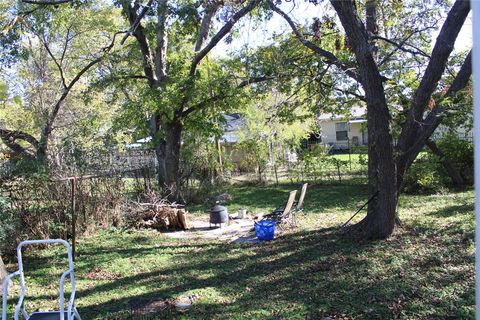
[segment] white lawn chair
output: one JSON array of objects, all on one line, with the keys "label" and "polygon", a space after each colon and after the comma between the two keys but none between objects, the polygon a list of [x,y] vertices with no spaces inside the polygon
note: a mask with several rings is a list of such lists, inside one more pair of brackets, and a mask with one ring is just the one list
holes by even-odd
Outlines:
[{"label": "white lawn chair", "polygon": [[[20,297],[15,308],[14,320],[19,320],[20,312],[21,312],[24,320],[82,320],[74,305],[75,291],[75,283],[73,259],[71,247],[67,241],[60,239],[52,240],[29,240],[21,242],[17,247],[18,271],[11,274],[6,277],[3,282],[2,320],[7,320],[7,299],[9,283],[13,277],[19,276],[20,282]],[[25,282],[22,257],[22,247],[29,245],[36,245],[38,244],[62,244],[67,248],[68,256],[68,261],[69,267],[67,271],[63,272],[60,278],[59,289],[59,311],[41,312],[35,312],[29,315],[26,311],[24,306],[25,290]],[[71,292],[67,307],[67,311],[65,311],[64,298],[64,288],[65,278],[70,276]]]},{"label": "white lawn chair", "polygon": [[304,183],[302,186],[301,193],[298,202],[295,202],[293,206],[292,210],[294,225],[296,225],[297,214],[301,212],[303,212],[303,206],[306,193],[308,185],[308,183]]},{"label": "white lawn chair", "polygon": [[292,190],[294,191],[290,191],[288,199],[286,205],[282,208],[277,209],[273,211],[273,212],[262,217],[262,221],[264,219],[269,220],[273,220],[277,222],[280,228],[282,228],[282,224],[283,225],[287,223],[293,226],[295,222],[293,218],[293,206],[297,190]]}]

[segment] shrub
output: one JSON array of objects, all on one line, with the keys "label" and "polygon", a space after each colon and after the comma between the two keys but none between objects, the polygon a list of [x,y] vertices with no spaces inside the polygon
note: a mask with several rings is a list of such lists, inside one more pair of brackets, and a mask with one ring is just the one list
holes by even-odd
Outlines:
[{"label": "shrub", "polygon": [[439,172],[441,165],[437,157],[429,152],[427,153],[421,153],[409,169],[404,179],[404,191],[407,193],[428,193],[435,192],[439,188],[445,185]]},{"label": "shrub", "polygon": [[[53,180],[47,175],[37,173],[26,176],[0,177],[0,253],[7,255],[11,254],[15,248],[17,242],[25,239],[70,238],[72,234],[71,185],[71,180]],[[106,177],[76,180],[76,210],[77,214],[76,227],[76,232],[78,236],[85,232],[90,231],[92,227],[106,227],[119,224],[119,210],[122,199],[123,181],[117,177]]]},{"label": "shrub", "polygon": [[[417,192],[437,192],[439,189],[453,186],[452,181],[441,164],[440,159],[429,151],[420,154],[410,168],[405,177],[404,191],[408,193]],[[460,173],[467,184],[473,184],[473,145],[468,141],[459,138],[456,133],[450,133],[445,135],[436,142],[438,147],[444,154],[446,158]]]},{"label": "shrub", "polygon": [[14,253],[16,244],[19,234],[19,228],[20,222],[18,216],[14,214],[13,210],[11,210],[9,200],[1,196],[0,197],[0,255],[11,255]]},{"label": "shrub", "polygon": [[473,175],[474,161],[473,144],[469,141],[459,138],[457,133],[451,132],[446,134],[440,139],[437,142],[439,149],[442,150],[446,157],[452,164],[460,173],[463,177],[467,184],[473,184]]}]

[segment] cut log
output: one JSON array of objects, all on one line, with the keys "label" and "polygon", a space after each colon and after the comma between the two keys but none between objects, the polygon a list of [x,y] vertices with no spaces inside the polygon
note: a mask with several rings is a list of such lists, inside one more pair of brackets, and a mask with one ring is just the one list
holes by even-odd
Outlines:
[{"label": "cut log", "polygon": [[183,210],[179,210],[178,212],[177,210],[177,215],[180,222],[184,230],[188,230],[190,227],[187,220],[186,212]]},{"label": "cut log", "polygon": [[132,227],[141,228],[151,228],[159,230],[184,230],[188,229],[187,211],[182,206],[174,204],[164,203],[137,203],[129,208],[128,212],[125,216],[126,223]]}]

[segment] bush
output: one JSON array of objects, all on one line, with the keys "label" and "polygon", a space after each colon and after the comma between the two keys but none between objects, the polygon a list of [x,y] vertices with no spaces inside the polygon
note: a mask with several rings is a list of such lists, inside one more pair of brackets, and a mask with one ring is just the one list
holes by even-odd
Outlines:
[{"label": "bush", "polygon": [[423,153],[425,154],[420,154],[416,161],[412,165],[405,176],[404,185],[404,191],[407,193],[429,193],[437,191],[440,188],[445,186],[445,184],[440,173],[441,165],[437,157],[430,153]]},{"label": "bush", "polygon": [[437,141],[437,144],[440,150],[442,150],[446,157],[452,164],[460,173],[468,184],[472,185],[473,183],[474,154],[473,148],[473,144],[469,141],[459,138],[457,133],[453,132],[450,132]]},{"label": "bush", "polygon": [[[31,174],[27,176],[0,177],[0,253],[8,256],[14,252],[17,242],[26,239],[40,239],[57,238],[68,239],[72,237],[71,181],[67,180],[55,181],[43,174]],[[76,210],[77,214],[76,227],[76,234],[80,235],[84,232],[91,232],[92,228],[115,226],[119,225],[120,205],[122,199],[123,181],[117,177],[76,179]]]},{"label": "bush", "polygon": [[11,210],[9,200],[1,196],[0,197],[0,255],[6,255],[8,256],[13,254],[15,250],[17,240],[19,236],[19,230],[20,222],[18,216],[14,214],[13,210]]},{"label": "bush", "polygon": [[[405,177],[404,191],[408,193],[417,192],[437,192],[439,189],[452,187],[453,183],[440,162],[440,159],[429,151],[420,154],[410,168]],[[473,184],[473,145],[468,141],[459,138],[456,133],[451,133],[445,135],[435,143],[444,154],[447,159],[460,173],[467,184]]]},{"label": "bush", "polygon": [[297,162],[294,169],[289,172],[291,180],[293,180],[295,177],[298,181],[305,180],[317,181],[321,179],[324,172],[324,159],[328,156],[328,151],[321,145],[314,145],[309,149],[303,150],[300,154]]},{"label": "bush", "polygon": [[[324,180],[336,180],[341,181],[343,176],[353,173],[352,172],[349,167],[349,161],[334,155],[329,155],[328,149],[321,145],[315,145],[308,149],[302,151],[296,164],[289,172],[290,179],[293,181],[295,178],[299,181],[303,181],[305,180],[317,182]],[[361,155],[366,163],[367,155]],[[366,171],[362,166],[361,171]],[[358,166],[361,166],[360,160]]]}]

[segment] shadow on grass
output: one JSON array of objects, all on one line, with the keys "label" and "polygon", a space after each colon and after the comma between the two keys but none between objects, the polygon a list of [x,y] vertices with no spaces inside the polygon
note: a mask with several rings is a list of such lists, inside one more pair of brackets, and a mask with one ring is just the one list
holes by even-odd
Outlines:
[{"label": "shadow on grass", "polygon": [[[135,319],[124,314],[140,301],[167,301],[181,295],[193,293],[199,295],[199,301],[184,315],[172,309],[162,310],[156,319],[185,318],[190,319],[318,319],[325,316],[340,317],[344,314],[352,317],[372,319],[385,319],[408,315],[418,318],[446,318],[455,316],[458,308],[474,305],[470,269],[457,266],[474,263],[464,252],[464,247],[458,243],[453,254],[450,247],[444,245],[444,239],[430,239],[425,243],[421,242],[418,229],[413,234],[408,230],[386,242],[359,242],[339,235],[336,228],[296,232],[270,242],[255,244],[222,244],[218,243],[184,244],[159,243],[153,246],[147,240],[142,247],[128,249],[120,248],[107,251],[87,246],[79,259],[77,270],[78,287],[77,300],[82,302],[80,312],[85,319]],[[116,259],[133,259],[139,263],[149,263],[145,256],[173,256],[176,261],[163,264],[158,262],[146,272],[139,272],[117,279],[101,282],[89,288],[82,286],[82,280],[94,265],[105,264]],[[419,255],[402,253],[405,239],[410,239],[410,246],[419,246],[423,252]],[[444,291],[455,290],[455,294],[445,295]],[[448,269],[449,276],[438,277]],[[471,315],[472,310],[467,309],[465,316]]]},{"label": "shadow on grass", "polygon": [[[242,244],[173,242],[155,233],[114,233],[93,237],[80,246],[77,267],[79,309],[84,319],[136,319],[123,314],[141,301],[168,301],[182,295],[197,295],[199,299],[190,310],[182,315],[169,307],[150,319],[320,319],[327,316],[334,318],[379,319],[403,318],[414,319],[465,319],[474,317],[474,255],[470,252],[471,240],[463,241],[464,233],[455,220],[448,228],[431,223],[431,218],[424,224],[406,226],[386,241],[357,241],[338,234],[338,229],[333,228],[310,231],[296,230],[271,242],[253,244]],[[330,208],[352,208],[365,199],[366,189],[360,186],[312,186],[307,193],[305,210],[319,213]],[[279,188],[237,187],[235,203],[252,203],[259,206],[265,202],[277,204],[277,199],[283,199],[292,186],[286,185]],[[96,267],[107,268],[120,265],[125,269],[124,276],[116,279],[93,282],[84,279]],[[443,210],[448,218],[457,210],[470,212],[470,207],[451,208],[447,206]],[[37,270],[48,269],[47,259],[36,263]]]},{"label": "shadow on grass", "polygon": [[[382,319],[399,316],[409,303],[415,302],[427,305],[426,309],[430,308],[430,317],[447,317],[455,314],[448,306],[465,303],[464,297],[472,299],[470,287],[458,287],[458,280],[465,279],[467,270],[459,270],[449,276],[431,283],[418,283],[419,279],[426,280],[423,271],[441,267],[434,258],[439,253],[433,245],[425,255],[396,261],[390,252],[402,248],[402,242],[395,238],[389,244],[373,242],[359,243],[337,235],[335,228],[318,231],[299,232],[273,242],[254,245],[236,245],[212,244],[205,246],[199,254],[197,246],[184,246],[193,256],[180,255],[174,265],[158,266],[155,271],[141,273],[95,286],[78,292],[79,299],[106,294],[113,291],[117,292],[137,287],[145,288],[146,292],[80,308],[82,313],[88,319],[104,319],[107,313],[113,314],[123,311],[137,300],[166,300],[188,292],[212,291],[220,296],[216,299],[201,299],[188,313],[187,319],[215,318],[220,319],[240,318],[259,319],[281,317],[290,319],[301,318],[319,318],[326,316],[354,315],[361,318]],[[458,297],[430,297],[430,288],[457,287]],[[180,315],[171,309],[162,313],[162,318],[175,318]],[[132,255],[141,259],[143,249]],[[458,264],[457,260],[449,260],[446,264]]]},{"label": "shadow on grass", "polygon": [[452,205],[430,213],[428,214],[444,218],[453,216],[462,215],[469,215],[473,214],[474,210],[474,205],[475,204],[472,203],[468,204],[464,204]]}]

